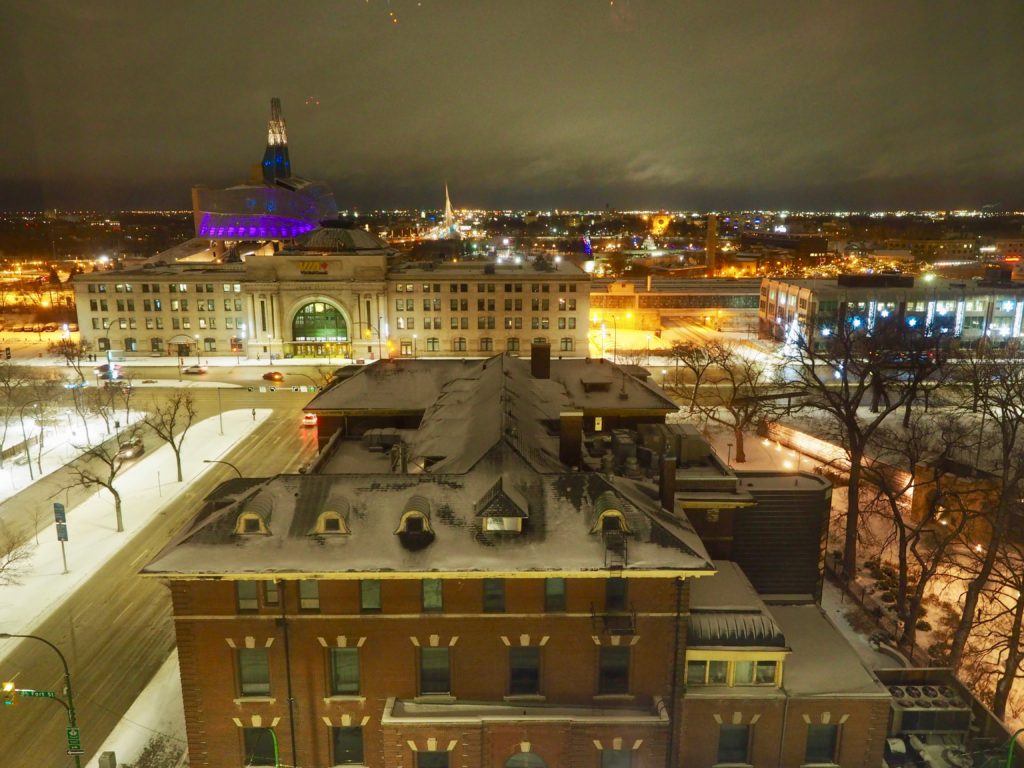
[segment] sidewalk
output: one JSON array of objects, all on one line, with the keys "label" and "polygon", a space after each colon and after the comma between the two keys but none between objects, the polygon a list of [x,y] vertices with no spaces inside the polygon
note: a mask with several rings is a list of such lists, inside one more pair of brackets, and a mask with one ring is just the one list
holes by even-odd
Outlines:
[{"label": "sidewalk", "polygon": [[[215,465],[204,463],[203,459],[216,459],[224,455],[248,435],[273,412],[269,409],[258,409],[254,420],[249,409],[228,411],[223,414],[225,435],[220,436],[217,415],[197,423],[187,434],[182,455],[183,483],[177,483],[174,456],[170,447],[165,444],[138,460],[116,483],[123,498],[124,533],[116,533],[113,499],[106,490],[97,491],[67,512],[68,541],[66,547],[69,573],[63,574],[62,556],[55,525],[51,524],[39,532],[39,546],[33,545],[31,556],[19,571],[19,583],[0,587],[0,624],[8,633],[21,634],[28,632],[49,615],[82,584],[98,571],[110,557],[134,538],[166,505],[188,489],[194,480]],[[17,645],[13,643],[4,643],[0,648],[1,659]]]}]

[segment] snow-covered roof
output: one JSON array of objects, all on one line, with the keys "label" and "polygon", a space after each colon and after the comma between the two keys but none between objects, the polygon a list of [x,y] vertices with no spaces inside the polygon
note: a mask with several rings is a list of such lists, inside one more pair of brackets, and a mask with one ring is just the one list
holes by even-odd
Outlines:
[{"label": "snow-covered roof", "polygon": [[[640,483],[594,473],[538,473],[506,443],[498,443],[466,474],[285,475],[269,478],[256,485],[224,484],[208,498],[206,507],[143,571],[166,576],[261,576],[276,574],[284,577],[355,578],[368,573],[381,577],[417,574],[528,574],[567,573],[607,575],[605,543],[600,535],[589,532],[594,501],[605,492],[619,493],[629,528],[626,572],[710,573],[713,569],[700,539],[685,519],[670,516],[660,510],[656,490]],[[492,490],[500,476],[502,485],[529,505],[521,533],[484,531],[484,519],[476,515],[475,505]],[[421,549],[411,550],[394,532],[414,495],[430,505],[433,541]],[[350,534],[310,534],[322,512],[344,510]],[[238,514],[259,508],[269,533],[235,533]]]}]

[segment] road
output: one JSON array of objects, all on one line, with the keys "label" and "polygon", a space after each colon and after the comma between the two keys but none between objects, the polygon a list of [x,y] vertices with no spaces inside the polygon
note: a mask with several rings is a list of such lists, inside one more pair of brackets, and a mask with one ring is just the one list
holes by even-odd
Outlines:
[{"label": "road", "polygon": [[[192,484],[94,576],[68,597],[63,606],[33,631],[62,647],[70,665],[84,749],[88,756],[101,744],[175,646],[169,592],[163,584],[137,576],[139,570],[197,510],[200,501],[218,484],[233,474],[228,467],[216,467]],[[248,392],[244,389],[222,389],[223,408],[273,407],[274,413],[226,457],[248,476],[263,476],[296,469],[315,453],[315,431],[299,427],[300,407],[309,400],[310,394]],[[65,711],[56,703],[42,699],[23,699],[14,707],[0,707],[0,750],[4,765],[16,768],[56,768],[74,765],[64,746]],[[23,641],[0,665],[0,680],[16,680],[20,687],[62,691],[62,674],[57,656],[37,641]],[[216,414],[217,398],[215,390],[193,390],[202,417]]]}]

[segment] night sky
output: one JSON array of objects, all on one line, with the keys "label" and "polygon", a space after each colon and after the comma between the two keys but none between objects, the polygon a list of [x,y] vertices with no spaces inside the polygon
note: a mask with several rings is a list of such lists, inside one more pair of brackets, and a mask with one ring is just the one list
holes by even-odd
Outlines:
[{"label": "night sky", "polygon": [[446,180],[456,206],[848,209],[1024,206],[1024,2],[859,2],[587,0],[383,0],[201,2],[0,0],[3,114],[0,135],[0,207],[190,207],[189,186],[242,181],[262,156],[270,96],[282,97],[294,172],[330,182],[341,207],[441,206]]}]

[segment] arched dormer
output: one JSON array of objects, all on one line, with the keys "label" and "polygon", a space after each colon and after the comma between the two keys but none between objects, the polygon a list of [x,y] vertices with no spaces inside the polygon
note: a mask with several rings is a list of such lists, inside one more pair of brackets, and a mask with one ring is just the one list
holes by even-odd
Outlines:
[{"label": "arched dormer", "polygon": [[406,504],[395,532],[404,547],[412,552],[424,548],[434,541],[435,535],[430,520],[430,506],[428,501],[421,496],[413,496]]},{"label": "arched dormer", "polygon": [[250,511],[244,511],[237,516],[235,527],[235,534],[245,535],[260,534],[266,535],[270,533],[263,516],[256,512]]},{"label": "arched dormer", "polygon": [[619,498],[609,490],[597,497],[594,508],[596,518],[590,532],[593,534],[597,533],[606,534],[627,534],[631,533],[630,527],[622,509],[622,504]]},{"label": "arched dormer", "polygon": [[344,518],[338,511],[328,510],[321,513],[318,517],[314,528],[313,533],[317,535],[343,535],[351,533]]}]

